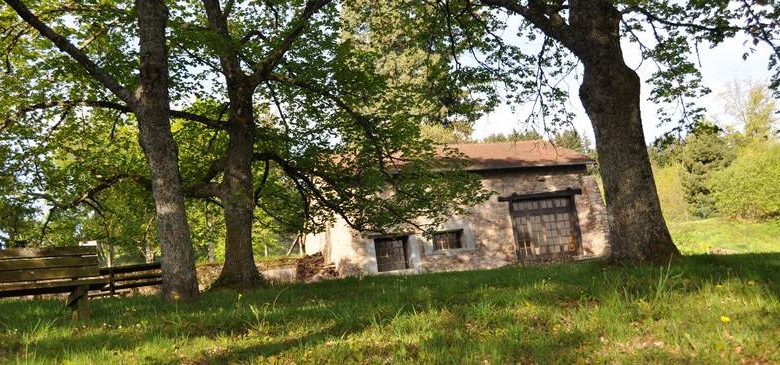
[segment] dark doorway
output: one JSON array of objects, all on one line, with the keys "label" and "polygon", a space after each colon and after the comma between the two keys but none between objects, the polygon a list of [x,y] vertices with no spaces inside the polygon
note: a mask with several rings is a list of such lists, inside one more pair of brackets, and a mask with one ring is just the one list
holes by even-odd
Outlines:
[{"label": "dark doorway", "polygon": [[510,209],[517,247],[517,254],[519,259],[524,260],[550,259],[558,257],[572,256],[581,254],[581,237],[573,198],[569,196],[528,200],[516,200],[510,201]]},{"label": "dark doorway", "polygon": [[408,241],[408,236],[398,236],[394,237],[374,238],[378,270],[380,272],[409,269],[409,257],[410,257]]}]

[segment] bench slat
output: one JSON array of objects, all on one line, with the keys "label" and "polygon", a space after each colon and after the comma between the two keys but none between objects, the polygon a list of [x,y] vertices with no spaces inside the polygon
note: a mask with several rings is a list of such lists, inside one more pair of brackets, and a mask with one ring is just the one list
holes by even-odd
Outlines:
[{"label": "bench slat", "polygon": [[26,270],[0,271],[0,283],[5,282],[11,282],[30,281],[56,279],[75,278],[82,278],[99,275],[99,270],[96,265],[92,267],[55,268],[47,269],[34,269]]},{"label": "bench slat", "polygon": [[61,257],[39,258],[28,259],[8,260],[0,260],[0,272],[5,271],[17,270],[38,269],[69,267],[94,266],[98,266],[98,260],[97,256],[71,256],[69,257]]},{"label": "bench slat", "polygon": [[[140,287],[160,285],[162,284],[162,279],[158,279],[156,280],[152,280],[141,282],[132,283],[126,284],[115,285],[113,290],[120,290]],[[104,291],[111,290],[107,287],[102,289]]]},{"label": "bench slat", "polygon": [[73,256],[97,255],[97,251],[95,247],[89,246],[71,246],[69,247],[32,248],[21,248],[0,250],[0,260],[7,259],[29,258],[50,257]]},{"label": "bench slat", "polygon": [[90,290],[95,290],[102,289],[108,282],[108,278],[96,278],[94,279],[71,280],[65,281],[57,281],[15,284],[0,286],[0,298],[5,297],[12,297],[28,295],[50,294],[59,293],[67,293],[79,286],[86,285],[90,287]]},{"label": "bench slat", "polygon": [[139,274],[131,275],[117,276],[113,277],[112,281],[116,283],[121,282],[134,281],[148,279],[161,279],[161,273],[157,273]]},{"label": "bench slat", "polygon": [[162,265],[158,262],[153,263],[134,264],[120,266],[110,267],[104,267],[100,269],[101,275],[115,274],[130,273],[144,271],[160,269]]}]

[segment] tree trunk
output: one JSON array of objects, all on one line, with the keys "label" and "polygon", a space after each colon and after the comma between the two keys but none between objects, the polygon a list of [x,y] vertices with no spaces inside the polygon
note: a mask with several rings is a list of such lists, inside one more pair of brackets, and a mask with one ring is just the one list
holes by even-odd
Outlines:
[{"label": "tree trunk", "polygon": [[[207,262],[212,264],[216,262],[216,242],[212,239],[208,239],[207,246]],[[204,205],[204,218],[206,227],[209,231],[213,229],[213,225],[210,219],[209,210],[208,205]]]},{"label": "tree trunk", "polygon": [[153,250],[151,244],[152,243],[147,240],[144,241],[145,246],[144,253],[144,258],[146,263],[150,263],[154,262],[154,255]]},{"label": "tree trunk", "polygon": [[227,126],[229,137],[227,156],[223,181],[223,197],[226,228],[225,261],[222,271],[214,286],[244,289],[255,287],[263,283],[263,279],[256,266],[253,255],[252,235],[254,203],[252,166],[255,131],[251,93],[245,82],[237,82],[236,87],[232,87],[229,79],[228,90],[231,98],[230,119]]},{"label": "tree trunk", "polygon": [[168,299],[189,299],[197,296],[198,290],[194,264],[194,254],[185,209],[180,175],[178,165],[178,151],[170,129],[169,108],[167,50],[165,36],[167,17],[167,9],[163,1],[155,0],[136,0],[135,4],[138,15],[140,58],[140,73],[139,84],[136,92],[137,104],[134,109],[139,125],[139,139],[150,167],[162,255],[162,288],[163,296]]},{"label": "tree trunk", "polygon": [[207,257],[208,263],[215,263],[216,261],[216,244],[214,240],[209,240],[207,247],[208,252],[207,253]]},{"label": "tree trunk", "polygon": [[621,14],[616,10],[610,1],[572,1],[571,24],[579,35],[582,46],[575,51],[584,65],[584,76],[580,91],[580,98],[593,125],[600,168],[603,179],[609,222],[613,261],[665,261],[679,253],[672,240],[662,214],[644,138],[640,110],[640,80],[637,74],[624,63],[620,43],[619,23]]}]

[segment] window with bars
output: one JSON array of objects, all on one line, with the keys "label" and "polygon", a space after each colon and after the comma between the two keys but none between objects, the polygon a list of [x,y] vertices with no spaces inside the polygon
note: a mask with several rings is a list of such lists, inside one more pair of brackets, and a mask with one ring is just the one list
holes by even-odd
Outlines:
[{"label": "window with bars", "polygon": [[462,236],[463,230],[462,229],[458,230],[446,231],[439,232],[435,232],[433,236],[434,250],[435,251],[457,249],[463,248]]}]

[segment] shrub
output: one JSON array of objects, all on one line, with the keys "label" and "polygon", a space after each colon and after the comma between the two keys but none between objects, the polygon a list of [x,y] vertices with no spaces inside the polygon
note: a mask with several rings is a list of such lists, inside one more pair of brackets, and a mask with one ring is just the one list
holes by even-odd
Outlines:
[{"label": "shrub", "polygon": [[680,157],[682,170],[680,170],[682,187],[689,212],[696,217],[705,218],[710,217],[715,212],[716,206],[708,181],[712,175],[728,166],[735,158],[734,153],[718,129],[707,129],[703,128],[698,134],[692,134],[687,137]]},{"label": "shrub", "polygon": [[667,221],[686,221],[691,219],[687,206],[683,191],[680,175],[681,166],[677,163],[673,163],[663,167],[654,166],[653,170],[656,182],[658,194],[663,214]]},{"label": "shrub", "polygon": [[712,175],[710,185],[719,211],[733,217],[755,220],[769,219],[780,216],[780,144],[756,144],[745,149],[729,167]]}]

